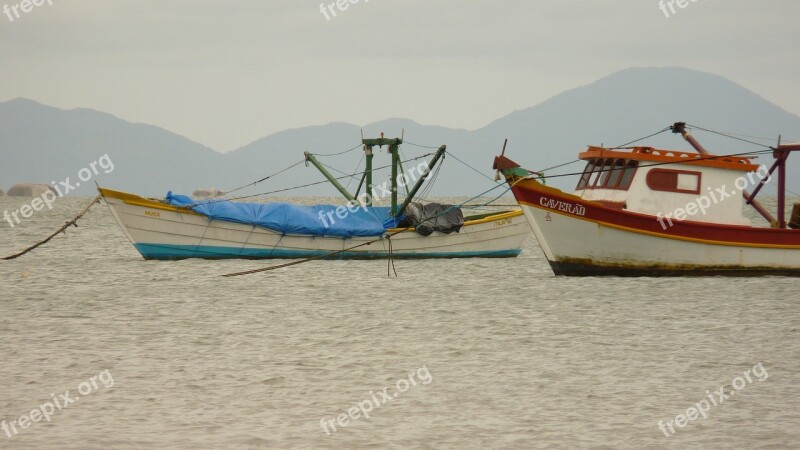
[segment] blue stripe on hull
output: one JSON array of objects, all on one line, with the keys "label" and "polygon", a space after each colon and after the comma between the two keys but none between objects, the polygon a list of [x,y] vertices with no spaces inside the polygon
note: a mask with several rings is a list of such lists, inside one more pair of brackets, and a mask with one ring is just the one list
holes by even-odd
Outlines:
[{"label": "blue stripe on hull", "polygon": [[[133,244],[145,259],[152,260],[175,260],[191,258],[214,259],[294,259],[323,256],[332,252],[326,251],[274,249],[245,249],[215,246],[171,245],[164,244]],[[458,258],[481,257],[517,257],[520,252],[519,248],[510,250],[490,251],[444,252],[432,252],[409,254],[405,254],[401,252],[393,252],[393,257],[398,259],[409,258]],[[388,252],[342,252],[331,257],[328,259],[379,259],[388,257]]]}]

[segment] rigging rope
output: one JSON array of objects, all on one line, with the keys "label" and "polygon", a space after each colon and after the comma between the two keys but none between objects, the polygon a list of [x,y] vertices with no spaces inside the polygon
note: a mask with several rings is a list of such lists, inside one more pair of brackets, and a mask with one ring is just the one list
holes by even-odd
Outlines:
[{"label": "rigging rope", "polygon": [[227,195],[257,184],[289,170],[305,162],[305,159],[297,162],[293,164],[288,167],[268,176],[261,179],[240,187],[234,189],[224,193],[210,197],[211,198],[218,198]]},{"label": "rigging rope", "polygon": [[[772,149],[768,150],[752,151],[732,154],[720,155],[714,155],[702,156],[697,158],[687,159],[680,162],[689,162],[711,160],[736,156],[743,156],[761,154],[772,153]],[[585,172],[575,172],[571,173],[549,175],[545,178],[556,178],[570,176],[581,175]],[[637,167],[653,167],[672,164],[676,162],[662,162],[661,163],[643,164]],[[612,167],[608,169],[603,168],[594,173],[599,173],[621,169]],[[536,178],[540,179],[545,177],[538,176],[532,177],[531,178],[536,179]]]},{"label": "rigging rope", "polygon": [[[276,176],[285,172],[305,162],[305,158],[277,172],[267,176],[255,181],[228,191],[221,194],[210,197],[210,199],[219,198],[244,189],[248,187],[253,186]],[[318,154],[314,153],[313,156],[323,156],[321,157],[334,156],[344,154],[360,148],[363,145],[359,144],[359,145],[348,150],[336,153],[328,154]]]},{"label": "rigging rope", "polygon": [[[362,154],[362,155],[355,169],[357,174],[358,173],[362,162],[363,162],[365,158],[365,154]],[[348,191],[353,180],[353,178],[352,178],[350,179],[349,179],[347,184],[345,188],[347,189]],[[356,198],[358,195],[358,193],[356,193]]]},{"label": "rigging rope", "polygon": [[388,245],[389,251],[388,249],[387,272],[387,277],[391,277],[390,269],[394,271],[395,278],[398,276],[395,268],[394,261],[391,237],[387,237]]},{"label": "rigging rope", "polygon": [[[496,181],[492,178],[477,169],[459,158],[452,152],[448,150],[445,152],[451,156],[459,162],[472,170],[496,184]],[[423,145],[414,143],[409,141],[404,141],[404,143],[414,146],[422,148],[433,149],[438,149],[439,147]]]},{"label": "rigging rope", "polygon": [[[221,277],[234,277],[270,271],[322,259],[329,258],[336,255],[381,241],[385,239],[390,239],[400,233],[409,231],[408,227],[383,235],[378,238],[349,247],[344,249],[291,262],[272,266],[240,272],[225,274]],[[456,208],[460,207],[468,202],[478,198],[500,187],[506,186],[506,190],[495,198],[499,198],[511,189],[510,186],[503,184],[497,184],[494,187],[475,196],[458,205],[453,205],[440,213],[424,220],[419,223],[422,223],[434,219]]]},{"label": "rigging rope", "polygon": [[[405,176],[406,172],[405,169],[402,164],[399,164],[400,174],[399,176]],[[405,195],[408,196],[409,192],[409,189],[408,182],[402,184],[405,191]],[[398,147],[398,152],[400,157],[405,158],[405,155],[401,147]]]},{"label": "rigging rope", "polygon": [[720,133],[724,133],[726,135],[739,137],[746,138],[762,140],[767,141],[775,141],[776,139],[777,138],[772,138],[759,136],[755,136],[742,134],[739,134],[731,132],[724,131],[720,131]]},{"label": "rigging rope", "polygon": [[[209,197],[212,199],[221,197],[257,184],[267,180],[271,178],[287,171],[305,162],[305,159],[303,159],[275,173],[255,181],[247,184],[228,191],[222,194]],[[320,154],[314,153],[311,155],[324,157],[341,155],[353,151],[363,146],[360,144],[348,150],[336,153],[328,154]]]},{"label": "rigging rope", "polygon": [[429,146],[417,144],[414,143],[406,140],[404,140],[403,143],[418,147],[422,148],[433,149],[437,149],[441,147]]},{"label": "rigging rope", "polygon": [[494,183],[496,183],[496,181],[492,178],[475,168],[459,158],[453,153],[449,151],[447,151],[447,153],[459,162],[469,168],[475,172],[488,179]]},{"label": "rigging rope", "polygon": [[[217,200],[210,200],[203,203],[204,204],[208,204],[245,199],[274,194],[317,185],[329,183],[329,179],[319,181],[296,186],[266,192],[262,193]],[[433,155],[433,153],[429,153],[412,158],[403,162],[418,160]],[[355,176],[360,173],[355,173],[333,178],[337,180]],[[373,171],[382,170],[391,167],[391,164],[373,168]],[[186,204],[182,207],[190,208],[199,205],[200,203]]]},{"label": "rigging rope", "polygon": [[418,196],[421,202],[426,200],[426,199],[430,194],[437,180],[445,159],[444,156],[439,162],[434,170],[433,174],[426,184],[422,191]]},{"label": "rigging rope", "polygon": [[314,156],[327,157],[332,156],[336,156],[348,153],[353,151],[363,146],[363,144],[359,143],[358,145],[348,150],[336,153],[326,154],[310,153]]},{"label": "rigging rope", "polygon": [[701,130],[714,134],[726,137],[732,139],[744,142],[761,147],[772,148],[770,146],[752,141],[724,133],[706,129],[695,125],[687,124],[688,127]]},{"label": "rigging rope", "polygon": [[[337,172],[345,177],[349,177],[351,182],[354,179],[358,179],[360,178],[356,176],[360,174],[360,172],[355,172],[351,174],[347,174],[347,173],[327,164],[320,162],[320,166],[321,165],[333,171]],[[358,170],[358,168],[355,169]]]},{"label": "rigging rope", "polygon": [[545,169],[538,171],[543,173],[547,171],[556,169],[562,167],[570,165],[576,162],[580,162],[582,160],[578,159],[567,163],[561,164]]},{"label": "rigging rope", "polygon": [[462,205],[466,208],[470,208],[477,209],[491,207],[514,207],[518,208],[520,204],[490,204],[490,202],[483,204],[468,204]]},{"label": "rigging rope", "polygon": [[618,149],[623,148],[631,144],[653,137],[666,131],[671,130],[671,127],[667,127],[665,128],[652,134],[632,141],[615,147],[611,147],[610,149]]}]

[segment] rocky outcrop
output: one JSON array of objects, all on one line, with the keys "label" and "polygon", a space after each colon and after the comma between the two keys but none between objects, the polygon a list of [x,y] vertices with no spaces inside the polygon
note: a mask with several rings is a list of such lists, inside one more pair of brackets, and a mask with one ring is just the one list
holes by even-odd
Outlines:
[{"label": "rocky outcrop", "polygon": [[56,193],[54,189],[49,184],[24,183],[20,183],[11,187],[7,194],[10,197],[38,197],[48,191],[52,191]]}]

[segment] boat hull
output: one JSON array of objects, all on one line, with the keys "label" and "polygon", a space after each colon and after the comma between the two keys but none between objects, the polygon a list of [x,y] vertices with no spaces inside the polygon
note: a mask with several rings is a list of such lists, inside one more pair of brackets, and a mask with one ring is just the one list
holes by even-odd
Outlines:
[{"label": "boat hull", "polygon": [[412,230],[404,231],[388,239],[372,237],[357,237],[349,238],[294,235],[285,235],[263,228],[245,224],[215,220],[191,211],[129,194],[100,189],[112,213],[128,239],[146,260],[173,260],[193,258],[214,259],[287,259],[325,256],[330,259],[373,259],[391,257],[399,258],[516,257],[531,229],[520,211],[516,211],[466,223],[458,233],[445,234],[437,232],[425,237]]},{"label": "boat hull", "polygon": [[586,201],[576,196],[545,186],[534,180],[514,180],[512,189],[554,273],[567,276],[697,276],[718,275],[741,276],[764,275],[800,275],[800,230],[762,228],[683,221],[674,223],[673,227],[665,227],[656,217],[607,207],[598,202]]}]

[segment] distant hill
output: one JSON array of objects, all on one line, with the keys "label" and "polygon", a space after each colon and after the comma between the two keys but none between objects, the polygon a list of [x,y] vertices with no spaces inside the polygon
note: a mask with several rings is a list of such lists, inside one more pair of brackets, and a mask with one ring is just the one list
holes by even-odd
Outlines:
[{"label": "distant hill", "polygon": [[[562,93],[534,107],[515,112],[475,132],[475,142],[493,143],[507,136],[512,144],[511,156],[536,168],[548,167],[568,160],[577,150],[588,144],[614,146],[651,134],[677,121],[682,121],[712,130],[771,138],[766,145],[775,145],[779,134],[800,139],[800,117],[786,111],[723,77],[681,68],[648,68],[623,70],[589,85]],[[710,152],[720,154],[744,152],[759,148],[752,145],[694,130],[693,134]],[[693,150],[683,139],[669,132],[640,143],[665,148]],[[800,167],[800,157],[794,158],[795,168]],[[770,163],[772,158],[767,156],[758,161]],[[796,178],[794,186],[800,185],[800,179]]]},{"label": "distant hill", "polygon": [[[681,68],[639,68],[620,71],[589,85],[564,92],[536,106],[515,112],[473,131],[423,125],[407,119],[390,119],[363,126],[364,136],[375,137],[384,131],[388,138],[404,134],[407,144],[402,149],[406,158],[432,151],[411,144],[434,146],[447,144],[453,155],[490,177],[492,157],[499,153],[504,139],[509,138],[507,155],[529,169],[542,169],[573,160],[589,144],[619,145],[661,129],[678,120],[707,128],[740,134],[777,138],[778,134],[800,139],[800,117],[784,110],[723,77]],[[7,188],[17,183],[60,181],[69,176],[74,180],[79,170],[106,153],[114,161],[114,172],[94,177],[103,186],[159,197],[169,190],[188,194],[198,188],[216,187],[225,190],[265,177],[303,159],[303,151],[322,154],[337,153],[359,145],[363,127],[340,122],[283,131],[258,140],[226,155],[155,126],[131,123],[107,114],[86,109],[62,110],[21,99],[0,103],[0,187]],[[474,195],[492,186],[491,182],[453,158],[448,158],[431,195],[458,196]],[[321,180],[317,170],[300,166],[242,192],[249,193],[266,192]],[[720,154],[754,150],[752,145],[697,131],[693,134],[711,151]],[[332,167],[348,173],[353,172],[363,153],[358,148],[346,154],[322,159]],[[679,137],[666,133],[642,142],[648,145],[689,150],[688,145]],[[331,186],[324,184],[278,195],[337,195]],[[375,167],[388,164],[388,158],[383,151],[375,157]],[[579,163],[548,173],[575,172],[583,167]],[[800,157],[795,156],[789,173],[800,175]],[[76,193],[91,196],[93,187],[86,183]],[[552,180],[557,187],[571,186],[575,181]],[[788,185],[791,190],[800,191],[799,176]],[[758,161],[769,164],[772,157],[763,157]]]},{"label": "distant hill", "polygon": [[[102,172],[93,179],[104,185],[151,194],[159,193],[168,184],[187,188],[205,183],[197,183],[198,176],[209,173],[223,162],[224,156],[211,149],[155,126],[130,123],[108,114],[86,109],[63,110],[42,105],[26,99],[17,99],[0,104],[0,185],[7,188],[19,182],[47,183],[64,181],[68,176],[73,184],[80,170],[107,153],[114,165],[114,171],[107,175]],[[73,193],[93,196],[94,183],[88,182]]]}]

